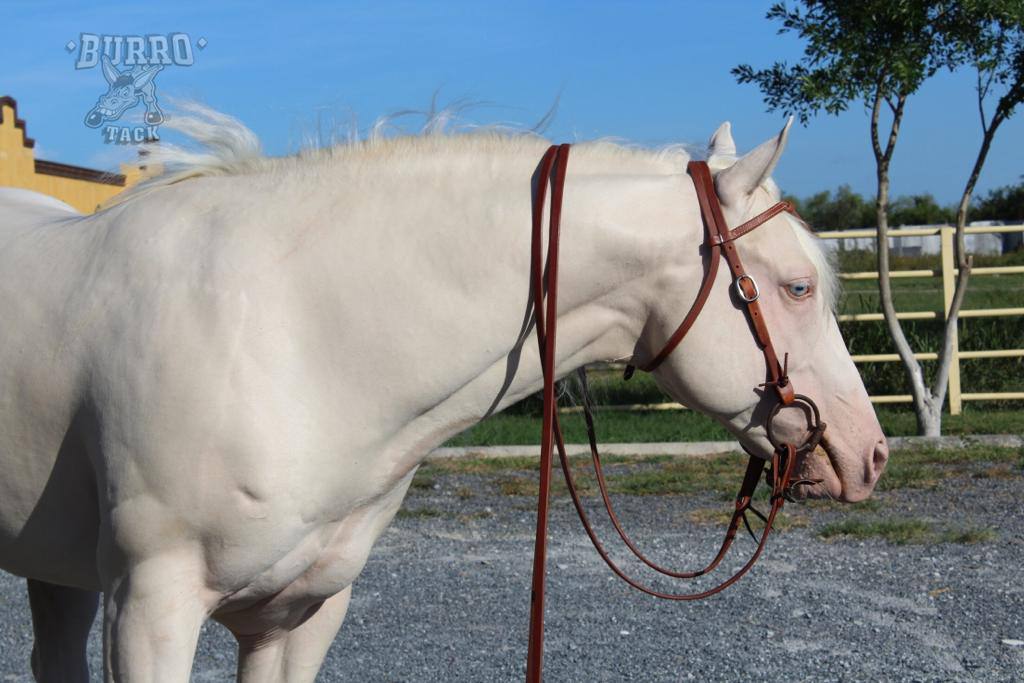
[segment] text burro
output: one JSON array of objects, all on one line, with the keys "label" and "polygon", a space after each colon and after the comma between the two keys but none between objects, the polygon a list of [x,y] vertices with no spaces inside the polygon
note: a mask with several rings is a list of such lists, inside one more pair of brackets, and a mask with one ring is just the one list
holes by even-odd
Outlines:
[{"label": "text burro", "polygon": [[[124,144],[158,141],[158,126],[165,120],[156,95],[155,77],[167,66],[192,66],[195,60],[192,43],[188,34],[176,33],[166,35],[128,36],[102,35],[82,33],[80,38],[75,66],[76,70],[91,69],[99,66],[108,86],[85,116],[85,125],[93,129],[102,127],[104,142]],[[111,125],[141,103],[145,108],[141,125]],[[202,37],[196,45],[200,48],[205,47],[206,41]]]}]

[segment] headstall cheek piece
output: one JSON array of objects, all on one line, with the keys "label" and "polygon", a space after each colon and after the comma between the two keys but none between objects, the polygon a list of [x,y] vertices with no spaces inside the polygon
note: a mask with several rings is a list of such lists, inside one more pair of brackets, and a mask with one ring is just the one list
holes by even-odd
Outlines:
[{"label": "headstall cheek piece", "polygon": [[[760,387],[772,390],[778,399],[765,424],[767,436],[774,449],[765,473],[766,460],[751,454],[730,521],[718,552],[705,567],[694,571],[676,571],[661,566],[645,556],[623,528],[612,505],[597,446],[585,372],[580,370],[590,451],[602,503],[618,536],[638,560],[662,575],[683,579],[697,578],[714,570],[728,553],[741,522],[758,544],[750,558],[737,572],[713,588],[693,593],[666,593],[650,587],[631,577],[614,561],[594,531],[582,502],[568,461],[554,391],[560,219],[570,144],[552,145],[542,157],[535,179],[532,215],[531,282],[535,323],[543,374],[543,408],[537,521],[531,595],[530,627],[526,676],[528,683],[540,683],[543,660],[543,627],[547,531],[553,452],[556,446],[567,488],[584,529],[598,553],[613,572],[631,586],[650,595],[668,600],[689,601],[706,598],[729,587],[750,570],[762,553],[776,517],[797,486],[820,483],[814,480],[791,480],[795,459],[816,449],[825,430],[817,406],[809,397],[796,393],[788,377],[788,354],[780,365],[758,302],[760,294],[756,282],[744,269],[733,242],[784,211],[796,213],[791,203],[781,201],[730,231],[720,208],[708,164],[692,160],[687,171],[693,180],[705,229],[705,244],[710,257],[700,289],[684,319],[659,352],[639,369],[649,372],[657,368],[680,343],[700,313],[710,294],[723,254],[733,277],[733,287],[766,363],[766,380]],[[804,410],[808,431],[800,446],[778,440],[772,425],[784,406]],[[767,516],[750,505],[763,471],[771,491]],[[546,260],[543,251],[544,208],[549,183],[551,187]],[[755,535],[746,516],[750,511],[765,523],[759,538]],[[636,369],[631,364],[624,375],[627,380]]]}]

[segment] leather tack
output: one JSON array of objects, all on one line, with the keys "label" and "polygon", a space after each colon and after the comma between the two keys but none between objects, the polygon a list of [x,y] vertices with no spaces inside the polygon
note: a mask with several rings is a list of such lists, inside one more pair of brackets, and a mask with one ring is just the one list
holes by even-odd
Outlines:
[{"label": "leather tack", "polygon": [[[539,493],[531,597],[530,627],[526,676],[527,683],[539,683],[542,677],[547,530],[553,454],[556,447],[570,496],[587,535],[610,569],[632,587],[655,597],[678,601],[698,600],[716,594],[739,580],[760,558],[776,518],[795,486],[817,483],[809,480],[791,481],[796,456],[813,451],[826,428],[812,399],[796,393],[787,375],[788,355],[780,365],[759,304],[755,282],[745,271],[733,241],[785,211],[794,211],[790,203],[782,201],[730,231],[724,218],[706,162],[690,162],[688,169],[695,186],[705,230],[705,244],[710,256],[701,286],[683,321],[651,361],[638,367],[648,372],[656,369],[684,338],[705,305],[723,254],[741,296],[737,296],[766,362],[766,381],[759,386],[773,388],[778,400],[764,426],[774,449],[767,472],[765,459],[751,455],[722,544],[710,563],[695,571],[672,571],[648,559],[626,532],[615,514],[600,459],[588,391],[584,391],[584,411],[593,466],[604,507],[617,534],[634,556],[656,572],[672,578],[693,579],[715,570],[731,548],[741,522],[753,536],[746,513],[757,515],[765,524],[752,555],[737,572],[712,588],[692,593],[673,593],[654,589],[629,576],[611,557],[593,529],[574,480],[558,418],[556,397],[554,392],[560,222],[570,145],[550,146],[538,167],[533,199],[531,261],[531,281],[534,293],[533,308],[543,376],[543,398]],[[798,406],[807,412],[808,435],[801,445],[774,442],[772,423],[783,407]],[[750,503],[763,474],[771,489],[769,514],[763,515]],[[544,210],[549,184],[551,189],[546,256],[542,251]],[[632,364],[626,368],[626,380],[636,370]],[[581,371],[584,388],[587,375]]]}]

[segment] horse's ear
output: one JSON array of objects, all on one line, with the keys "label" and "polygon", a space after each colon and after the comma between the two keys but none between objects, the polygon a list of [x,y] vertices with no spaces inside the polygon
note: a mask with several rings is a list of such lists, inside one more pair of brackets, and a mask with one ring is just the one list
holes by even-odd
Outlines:
[{"label": "horse's ear", "polygon": [[730,156],[735,156],[737,151],[735,143],[731,134],[731,123],[725,120],[718,128],[711,137],[708,144],[708,157],[723,155]]},{"label": "horse's ear", "polygon": [[734,164],[718,173],[715,179],[717,192],[724,205],[737,205],[744,201],[770,176],[778,161],[785,146],[793,120],[791,116],[778,136],[765,142],[741,158]]}]

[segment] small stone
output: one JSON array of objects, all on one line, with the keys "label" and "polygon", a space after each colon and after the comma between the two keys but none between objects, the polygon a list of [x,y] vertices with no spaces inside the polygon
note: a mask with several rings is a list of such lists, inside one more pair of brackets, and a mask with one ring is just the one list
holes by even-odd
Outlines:
[{"label": "small stone", "polygon": [[630,632],[627,630],[620,630],[620,632],[619,632],[621,636],[626,636],[630,635]]}]

